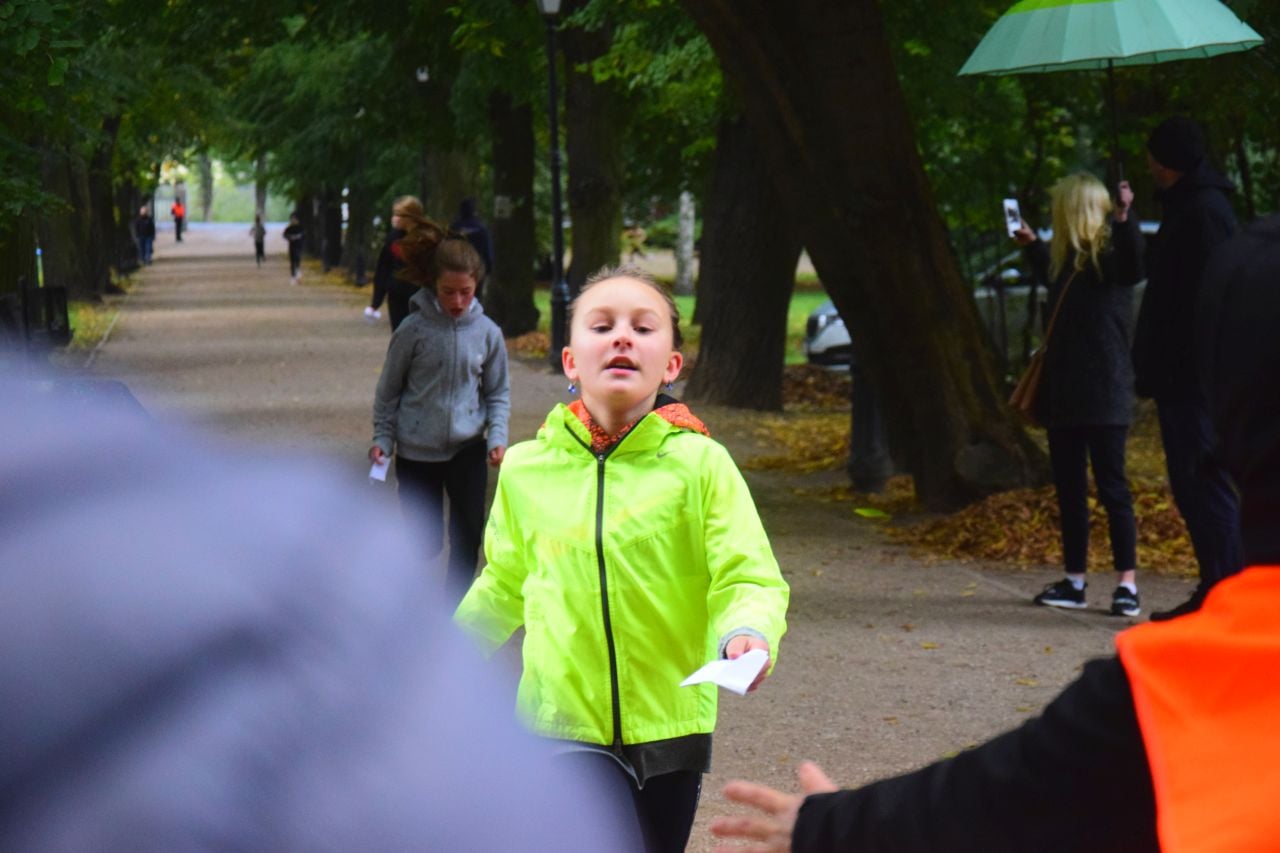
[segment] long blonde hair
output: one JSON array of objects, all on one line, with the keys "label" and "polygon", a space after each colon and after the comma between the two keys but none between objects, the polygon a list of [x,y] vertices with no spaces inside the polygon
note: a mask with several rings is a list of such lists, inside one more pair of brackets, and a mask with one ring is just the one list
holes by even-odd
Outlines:
[{"label": "long blonde hair", "polygon": [[1082,272],[1087,261],[1091,261],[1095,269],[1101,274],[1099,255],[1106,247],[1111,237],[1110,215],[1113,205],[1105,185],[1093,175],[1086,173],[1077,173],[1063,178],[1051,188],[1053,235],[1050,246],[1050,273],[1055,280],[1066,266],[1069,256],[1074,252],[1074,269]]}]

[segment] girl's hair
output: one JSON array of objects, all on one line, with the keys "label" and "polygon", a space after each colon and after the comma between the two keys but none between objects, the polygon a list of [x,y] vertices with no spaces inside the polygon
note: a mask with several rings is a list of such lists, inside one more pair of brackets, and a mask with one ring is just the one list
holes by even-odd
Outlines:
[{"label": "girl's hair", "polygon": [[397,278],[419,286],[432,287],[436,276],[434,257],[437,248],[446,235],[446,229],[425,216],[420,202],[414,196],[401,196],[393,206],[393,213],[405,220],[405,236],[395,242],[404,265],[396,274]]},{"label": "girl's hair", "polygon": [[648,273],[633,264],[624,264],[604,267],[589,276],[568,308],[566,323],[567,331],[572,328],[572,321],[579,300],[590,288],[599,283],[610,279],[623,278],[635,280],[644,283],[660,294],[668,307],[672,328],[674,348],[678,350],[682,345],[682,336],[679,324],[680,316],[678,307],[670,293]]},{"label": "girl's hair", "polygon": [[1111,231],[1109,216],[1112,210],[1112,201],[1104,184],[1092,174],[1078,173],[1062,178],[1051,190],[1053,235],[1050,246],[1050,273],[1055,280],[1066,265],[1069,255],[1074,252],[1074,269],[1082,272],[1087,261],[1091,261],[1095,269],[1101,274],[1099,255],[1109,242]]},{"label": "girl's hair", "polygon": [[434,252],[433,263],[432,286],[443,272],[452,272],[468,274],[478,283],[484,278],[485,266],[479,254],[466,239],[451,236],[439,243]]}]

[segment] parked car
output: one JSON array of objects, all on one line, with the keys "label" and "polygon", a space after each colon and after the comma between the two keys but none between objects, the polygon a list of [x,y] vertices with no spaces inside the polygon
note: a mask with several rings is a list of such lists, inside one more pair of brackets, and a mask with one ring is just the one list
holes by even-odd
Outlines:
[{"label": "parked car", "polygon": [[803,346],[808,363],[837,370],[850,370],[853,358],[851,339],[846,325],[831,301],[827,300],[811,313],[806,322],[806,332]]}]

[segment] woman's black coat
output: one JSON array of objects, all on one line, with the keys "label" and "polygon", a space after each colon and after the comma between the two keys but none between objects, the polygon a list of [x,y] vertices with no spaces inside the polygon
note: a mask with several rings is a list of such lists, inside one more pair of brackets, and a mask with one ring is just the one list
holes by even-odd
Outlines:
[{"label": "woman's black coat", "polygon": [[[1111,244],[1100,254],[1101,276],[1090,261],[1071,283],[1047,345],[1044,369],[1035,406],[1036,416],[1048,428],[1094,425],[1130,425],[1134,398],[1134,376],[1130,353],[1131,335],[1134,311],[1134,286],[1143,279],[1143,240],[1137,223],[1133,220],[1113,224]],[[1074,256],[1069,256],[1064,268],[1049,286],[1049,297],[1044,321],[1046,325],[1074,269]],[[1041,280],[1048,280],[1049,250],[1041,240],[1027,246],[1027,255]]]}]

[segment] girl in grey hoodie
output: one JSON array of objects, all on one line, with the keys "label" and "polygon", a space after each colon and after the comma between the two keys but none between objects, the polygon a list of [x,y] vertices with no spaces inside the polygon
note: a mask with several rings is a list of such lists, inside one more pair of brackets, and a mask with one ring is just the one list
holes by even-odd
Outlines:
[{"label": "girl in grey hoodie", "polygon": [[498,467],[506,450],[510,406],[506,348],[500,328],[486,316],[474,293],[485,272],[482,260],[468,241],[448,238],[433,248],[424,263],[426,285],[410,302],[416,308],[393,333],[377,387],[373,411],[374,435],[368,458],[380,464],[394,452],[401,504],[407,519],[424,524],[431,559],[443,549],[444,494],[448,495],[450,551],[447,578],[451,594],[459,601],[474,577],[483,531],[487,465]]}]

